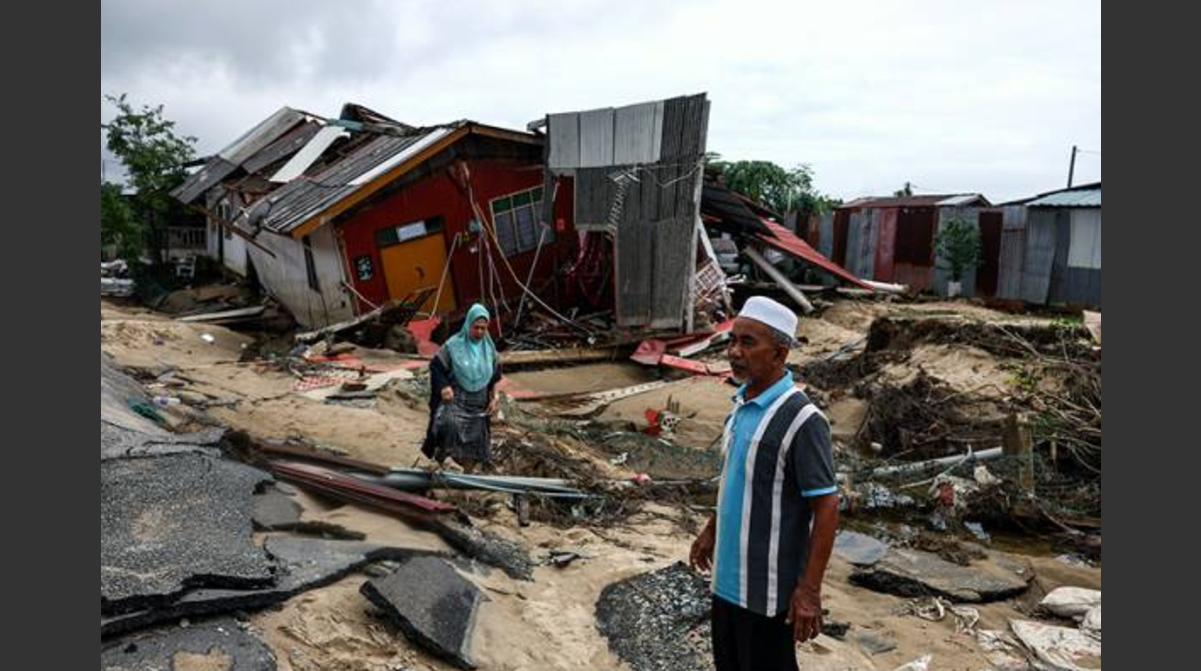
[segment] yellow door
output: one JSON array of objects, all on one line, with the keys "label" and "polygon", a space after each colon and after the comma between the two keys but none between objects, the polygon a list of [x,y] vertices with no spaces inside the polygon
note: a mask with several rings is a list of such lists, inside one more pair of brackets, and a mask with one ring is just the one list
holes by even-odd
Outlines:
[{"label": "yellow door", "polygon": [[[453,279],[447,270],[444,282],[442,278],[447,261],[446,245],[442,235],[438,233],[387,247],[380,251],[385,279],[390,297],[394,299],[405,299],[418,290],[428,287],[437,292],[439,283],[443,282],[436,313],[451,311],[455,308]],[[429,313],[434,301],[433,294],[420,309]]]}]

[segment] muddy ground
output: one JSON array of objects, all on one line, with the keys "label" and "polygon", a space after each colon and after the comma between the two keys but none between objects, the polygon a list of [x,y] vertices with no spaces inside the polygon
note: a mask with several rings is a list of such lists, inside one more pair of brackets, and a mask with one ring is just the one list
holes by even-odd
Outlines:
[{"label": "muddy ground", "polygon": [[[481,669],[627,669],[596,628],[596,598],[607,584],[685,559],[696,529],[707,516],[704,500],[621,501],[613,508],[575,519],[564,509],[544,510],[529,527],[520,526],[507,499],[479,495],[453,495],[482,529],[525,545],[537,561],[553,550],[575,551],[583,557],[564,568],[538,566],[532,582],[514,580],[498,570],[465,561],[458,569],[487,594],[474,635],[473,654]],[[350,457],[391,466],[430,466],[418,450],[428,420],[421,378],[396,380],[367,402],[327,403],[300,395],[295,374],[265,362],[254,338],[223,327],[182,323],[148,310],[101,301],[101,349],[146,384],[150,392],[176,396],[189,391],[190,403],[165,408],[166,420],[179,431],[217,424],[244,431],[258,441],[295,441],[334,448]],[[800,345],[789,360],[832,421],[841,459],[858,460],[898,427],[883,421],[873,400],[889,390],[911,389],[915,383],[969,400],[973,421],[952,428],[933,446],[895,437],[882,451],[920,450],[933,453],[960,448],[960,437],[983,425],[990,432],[1017,400],[1030,397],[1031,384],[1059,390],[1053,374],[1033,378],[1028,364],[969,342],[916,342],[902,353],[867,359],[873,323],[882,318],[1050,328],[1052,320],[1018,316],[963,302],[897,303],[842,300],[799,326]],[[719,466],[717,442],[734,387],[718,377],[681,378],[657,390],[615,401],[584,421],[562,419],[563,401],[506,403],[508,420],[496,426],[498,462],[529,475],[587,474],[591,478],[629,479],[641,472],[656,480],[712,478]],[[358,589],[366,577],[357,574],[249,617],[285,670],[450,669],[448,665],[420,651],[378,617]],[[911,614],[911,599],[874,592],[849,583],[852,566],[835,556],[826,580],[825,604],[831,619],[852,625],[845,641],[824,636],[802,647],[803,666],[814,669],[890,669],[928,653],[934,655],[933,671],[995,668],[974,636],[957,631],[954,618],[932,623]],[[1032,567],[1037,577],[1028,593],[1007,601],[980,606],[980,628],[1005,630],[1010,618],[1031,618],[1039,597],[1061,585],[1101,588],[1100,564],[1055,559],[1064,549],[1040,535],[1021,536],[999,532],[989,552]],[[525,390],[554,395],[603,391],[659,379],[659,372],[631,363],[614,362],[514,373],[510,377]],[[300,493],[296,495],[305,519],[331,523],[361,533],[372,542],[447,551],[439,537],[411,529],[394,517]],[[643,435],[647,410],[664,407],[677,402],[681,425],[669,441]],[[859,632],[892,642],[892,650],[872,655],[856,640]],[[848,526],[870,527],[878,521],[846,516]],[[379,360],[398,365],[404,358],[378,353]]]}]

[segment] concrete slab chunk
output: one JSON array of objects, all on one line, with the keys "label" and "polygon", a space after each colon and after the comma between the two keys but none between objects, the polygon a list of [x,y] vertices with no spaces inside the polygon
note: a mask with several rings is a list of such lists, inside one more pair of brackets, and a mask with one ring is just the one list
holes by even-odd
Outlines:
[{"label": "concrete slab chunk", "polygon": [[968,567],[950,563],[931,553],[893,548],[882,558],[869,568],[859,569],[850,576],[851,582],[877,591],[911,597],[932,595],[945,597],[959,602],[984,602],[1005,599],[1025,591],[1032,574],[1024,578],[990,561],[978,562]]},{"label": "concrete slab chunk", "polygon": [[234,619],[222,619],[184,628],[169,627],[113,642],[101,648],[101,671],[275,671],[277,667],[273,654],[259,638],[245,629]]},{"label": "concrete slab chunk", "polygon": [[598,599],[596,611],[597,627],[608,639],[610,648],[636,671],[696,671],[712,669],[712,653],[709,615],[712,602],[707,580],[680,562],[662,569],[643,574],[606,586]]},{"label": "concrete slab chunk", "polygon": [[881,541],[868,535],[852,531],[840,531],[835,538],[834,552],[850,563],[857,566],[870,566],[884,557],[888,550],[888,545]]},{"label": "concrete slab chunk", "polygon": [[274,583],[273,565],[263,550],[252,543],[252,496],[257,485],[271,478],[260,470],[230,461],[190,453],[148,458],[116,459],[101,461],[101,615],[111,615],[169,603],[187,589],[202,586],[228,588],[259,588]]},{"label": "concrete slab chunk", "polygon": [[449,563],[437,557],[425,556],[405,559],[391,575],[373,580],[363,585],[361,592],[384,613],[385,617],[399,628],[412,641],[437,656],[463,669],[475,669],[470,652],[477,610],[483,596],[479,589],[453,569]]},{"label": "concrete slab chunk", "polygon": [[172,603],[159,607],[101,619],[101,639],[145,628],[158,623],[206,615],[254,610],[281,603],[298,594],[331,584],[371,562],[412,556],[416,551],[367,543],[283,537],[269,537],[263,545],[267,553],[279,563],[279,577],[276,584],[268,588],[252,590],[206,589],[191,590]]}]

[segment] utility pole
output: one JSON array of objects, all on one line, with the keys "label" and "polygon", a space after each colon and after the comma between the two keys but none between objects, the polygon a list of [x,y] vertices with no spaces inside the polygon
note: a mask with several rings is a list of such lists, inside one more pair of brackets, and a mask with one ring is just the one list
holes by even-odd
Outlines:
[{"label": "utility pole", "polygon": [[1074,170],[1078,149],[1076,145],[1072,145],[1072,149],[1067,186],[1069,188],[1071,188],[1073,184]]}]

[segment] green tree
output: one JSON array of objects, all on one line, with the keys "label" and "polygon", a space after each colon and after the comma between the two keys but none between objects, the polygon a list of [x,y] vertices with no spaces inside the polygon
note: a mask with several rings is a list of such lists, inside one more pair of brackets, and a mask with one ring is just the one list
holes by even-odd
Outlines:
[{"label": "green tree", "polygon": [[893,197],[912,197],[914,194],[911,183],[906,182],[902,189],[897,190],[893,192]]},{"label": "green tree", "polygon": [[166,225],[169,212],[176,205],[169,192],[186,178],[185,164],[193,158],[196,137],[177,135],[174,122],[163,117],[163,106],[144,105],[137,111],[124,94],[119,96],[105,95],[104,100],[116,108],[117,114],[109,123],[100,125],[105,134],[106,147],[121,161],[127,172],[129,186],[135,190],[128,219],[113,203],[111,195],[102,186],[102,232],[107,196],[112,224],[118,227],[128,245],[141,246],[132,242],[133,238],[148,238],[156,244],[155,255],[161,251],[157,247],[165,237],[162,230]]},{"label": "green tree", "polygon": [[839,203],[819,193],[813,187],[813,171],[810,166],[802,164],[789,170],[769,161],[741,161],[731,162],[716,160],[709,164],[709,169],[721,176],[727,187],[765,205],[780,214],[799,212],[806,215],[812,213],[825,213]]},{"label": "green tree", "polygon": [[936,246],[939,256],[951,274],[951,281],[960,282],[966,270],[977,265],[981,258],[982,248],[978,228],[962,218],[956,217],[948,220],[936,236]]},{"label": "green tree", "polygon": [[116,244],[118,256],[128,261],[136,260],[143,250],[144,232],[130,205],[122,194],[122,186],[104,181],[101,185],[101,245]]}]

